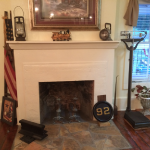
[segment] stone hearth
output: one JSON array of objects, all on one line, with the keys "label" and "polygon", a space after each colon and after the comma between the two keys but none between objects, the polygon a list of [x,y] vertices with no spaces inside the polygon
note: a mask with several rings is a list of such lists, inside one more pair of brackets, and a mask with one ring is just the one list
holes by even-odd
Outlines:
[{"label": "stone hearth", "polygon": [[14,51],[15,62],[17,83],[18,101],[17,116],[18,121],[24,119],[38,123],[40,123],[40,113],[39,86],[39,82],[48,82],[69,81],[73,81],[94,80],[94,100],[93,104],[97,103],[97,95],[106,95],[107,101],[112,104],[113,94],[113,81],[114,59],[114,52],[119,43],[118,41],[86,41],[82,42],[72,41],[67,42],[67,41],[54,42],[38,41],[8,41],[10,46]]},{"label": "stone hearth", "polygon": [[[60,124],[54,125],[46,124],[45,130],[49,131],[48,132],[48,137],[47,137],[41,141],[36,140],[28,145],[20,140],[21,134],[17,133],[13,145],[12,150],[23,150],[21,149],[28,150],[109,150],[128,149],[132,148],[130,144],[128,142],[121,134],[112,121],[110,121],[110,126],[99,127],[97,123],[97,122],[92,121],[94,122],[85,122],[79,123],[63,124],[65,125]],[[18,132],[20,129],[19,127]]]}]

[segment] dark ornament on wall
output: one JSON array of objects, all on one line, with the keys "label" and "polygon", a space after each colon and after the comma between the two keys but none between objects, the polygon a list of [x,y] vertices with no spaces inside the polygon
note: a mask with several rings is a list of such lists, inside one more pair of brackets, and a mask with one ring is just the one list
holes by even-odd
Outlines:
[{"label": "dark ornament on wall", "polygon": [[[13,19],[6,19],[5,18],[6,32],[6,37],[8,41],[13,41],[14,40],[13,33],[12,20]],[[10,18],[11,18],[11,11],[10,13]]]}]

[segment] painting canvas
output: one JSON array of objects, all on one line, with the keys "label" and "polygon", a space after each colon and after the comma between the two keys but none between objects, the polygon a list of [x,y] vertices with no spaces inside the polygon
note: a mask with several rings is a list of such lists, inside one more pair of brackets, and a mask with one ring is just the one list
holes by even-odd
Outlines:
[{"label": "painting canvas", "polygon": [[12,99],[5,97],[3,97],[3,101],[2,108],[1,117],[2,121],[6,122],[7,124],[12,125],[14,124],[14,119],[16,111],[15,108],[16,110],[16,101]]},{"label": "painting canvas", "polygon": [[51,30],[55,29],[62,30],[60,29],[80,30],[99,30],[100,28],[100,6],[101,0],[29,0],[30,15],[31,21],[31,29],[36,30],[45,30],[49,29]]},{"label": "painting canvas", "polygon": [[79,17],[81,18],[88,17],[88,8],[89,0],[42,0],[41,3],[42,3],[41,8],[42,6],[42,18],[47,18],[47,19],[53,16],[53,17],[60,18],[72,18]]},{"label": "painting canvas", "polygon": [[13,102],[6,100],[4,102],[3,118],[4,119],[9,122],[12,122],[13,110]]}]

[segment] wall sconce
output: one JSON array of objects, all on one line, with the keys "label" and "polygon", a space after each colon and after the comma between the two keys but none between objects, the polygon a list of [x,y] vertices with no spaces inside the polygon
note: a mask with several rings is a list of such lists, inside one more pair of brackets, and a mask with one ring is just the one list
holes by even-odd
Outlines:
[{"label": "wall sconce", "polygon": [[[25,30],[24,17],[23,18],[24,14],[24,11],[23,14],[23,16],[19,16],[14,17],[15,33],[16,41],[25,41],[26,34]],[[15,9],[18,7],[19,7],[23,10],[22,11],[24,10],[19,6],[15,7],[14,12],[14,16],[15,16]]]}]

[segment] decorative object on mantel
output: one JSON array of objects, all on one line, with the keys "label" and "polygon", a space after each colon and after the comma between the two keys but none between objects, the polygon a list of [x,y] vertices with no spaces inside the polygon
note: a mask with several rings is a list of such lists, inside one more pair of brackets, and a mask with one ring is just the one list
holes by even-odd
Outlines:
[{"label": "decorative object on mantel", "polygon": [[[111,34],[111,24],[109,23],[105,23],[105,29],[102,29],[99,34],[99,37],[104,41],[112,41],[110,34]],[[110,28],[107,27],[108,25],[109,27]]]},{"label": "decorative object on mantel", "polygon": [[94,105],[93,110],[93,114],[97,121],[102,122],[107,122],[112,118],[113,114],[113,109],[110,103],[109,103],[105,101],[102,101],[98,102]]},{"label": "decorative object on mantel", "polygon": [[[10,19],[8,19],[8,13],[6,10],[4,13],[4,18],[3,16],[4,22],[4,56],[5,54],[4,61],[4,79],[5,77],[4,82],[4,96],[7,97],[8,97],[8,96],[17,101],[17,96],[16,79],[15,71],[14,58],[14,54],[12,49],[10,48],[8,43],[6,43],[6,40],[12,41],[15,40],[11,37],[12,36],[13,36],[12,20],[11,11],[10,12]],[[7,31],[8,32],[11,31],[9,35],[8,33],[7,35]],[[8,91],[9,88],[9,93]]]},{"label": "decorative object on mantel", "polygon": [[115,91],[114,98],[114,115],[117,115],[118,107],[116,105],[116,98],[117,86],[117,77],[119,76],[116,76]]},{"label": "decorative object on mantel", "polygon": [[54,40],[52,41],[67,41],[65,40],[69,41],[71,38],[70,39],[71,34],[69,30],[69,29],[65,31],[56,32],[52,32],[53,34],[51,38]]},{"label": "decorative object on mantel", "polygon": [[134,88],[132,88],[132,92],[134,92],[136,90],[137,93],[135,94],[136,98],[138,98],[139,99],[141,104],[143,108],[142,113],[145,115],[150,115],[150,88],[145,87],[147,86],[136,85],[136,87]]},{"label": "decorative object on mantel", "polygon": [[[132,70],[133,56],[133,52],[137,47],[140,42],[143,41],[147,34],[147,32],[145,31],[121,31],[121,36],[125,36],[128,35],[127,37],[129,38],[125,39],[121,39],[121,40],[126,46],[127,50],[131,51],[130,52],[129,66],[129,70],[128,87],[128,93],[127,106],[126,111],[124,117],[127,122],[135,129],[142,128],[150,127],[150,120],[147,118],[141,113],[137,111],[131,111],[131,95],[132,79]],[[126,44],[129,42],[133,43],[132,44],[130,47]],[[134,38],[132,38],[131,34],[134,34]],[[135,38],[136,37],[138,36],[138,38]],[[140,39],[139,36],[139,35],[140,35]],[[137,34],[139,33],[141,34]]]},{"label": "decorative object on mantel", "polygon": [[138,0],[130,0],[128,6],[128,7],[124,16],[124,18],[126,21],[126,25],[132,26],[136,26],[137,24],[138,17],[139,13],[139,4]]},{"label": "decorative object on mantel", "polygon": [[66,29],[75,30],[99,30],[100,28],[100,12],[101,0],[74,0],[61,0],[57,1],[53,0],[29,0],[29,10],[31,21],[30,19],[31,24],[31,28],[34,30],[49,30],[47,29],[54,30],[62,30]]},{"label": "decorative object on mantel", "polygon": [[16,124],[16,120],[17,121],[15,117],[16,115],[16,101],[10,98],[4,97],[3,98],[2,104],[1,115],[1,120],[6,123],[12,126]]},{"label": "decorative object on mantel", "polygon": [[41,140],[48,136],[47,131],[44,130],[45,126],[45,125],[40,124],[29,121],[23,119],[18,122],[21,123],[21,131],[20,129],[19,133],[25,135],[20,139],[23,141],[29,144],[30,143],[34,141],[35,139],[40,140]]},{"label": "decorative object on mantel", "polygon": [[[24,12],[22,8],[20,6],[16,6],[14,9],[14,15],[15,17],[14,18],[15,29],[15,33],[16,41],[25,41],[26,34],[25,29],[24,16]],[[15,11],[15,9],[18,7],[22,10],[23,14],[23,16],[15,16]]]}]

